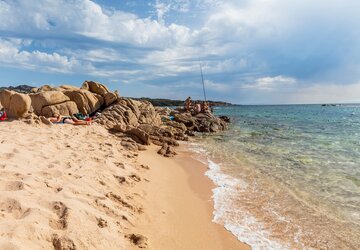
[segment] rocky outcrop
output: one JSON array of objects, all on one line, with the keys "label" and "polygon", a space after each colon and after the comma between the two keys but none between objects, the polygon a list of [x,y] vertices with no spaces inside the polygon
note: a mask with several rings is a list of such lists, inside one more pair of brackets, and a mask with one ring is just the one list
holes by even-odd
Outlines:
[{"label": "rocky outcrop", "polygon": [[[18,118],[24,115],[28,112],[34,112],[34,115],[50,117],[57,113],[64,115],[72,115],[79,112],[85,115],[94,113],[109,106],[117,101],[119,97],[117,92],[110,92],[108,88],[104,85],[93,81],[84,81],[82,88],[75,87],[70,85],[62,85],[58,87],[53,87],[49,85],[45,85],[38,88],[33,88],[26,94],[19,94],[16,92],[4,89],[6,90],[1,90],[0,101],[9,115],[14,118]],[[10,103],[10,96],[14,95],[14,105]],[[133,121],[136,119],[128,118]]]},{"label": "rocky outcrop", "polygon": [[122,124],[128,125],[133,127],[137,127],[141,124],[151,124],[157,126],[161,124],[161,120],[159,116],[152,105],[148,103],[144,103],[140,101],[135,101],[128,98],[119,98],[116,102],[104,110],[101,114],[100,118],[95,121],[109,129],[114,127],[115,125]]},{"label": "rocky outcrop", "polygon": [[6,90],[0,91],[0,102],[10,117],[18,118],[22,117],[30,124],[50,124],[46,118],[55,114],[68,115],[72,115],[79,112],[85,115],[96,114],[93,121],[103,126],[120,138],[123,147],[133,151],[141,150],[145,149],[144,145],[149,145],[152,143],[161,147],[159,154],[169,157],[176,154],[173,148],[179,145],[180,140],[185,141],[196,132],[217,132],[226,129],[229,119],[226,117],[217,118],[211,112],[201,113],[193,113],[187,112],[181,109],[177,110],[166,108],[155,108],[150,102],[143,100],[135,100],[128,98],[120,98],[117,92],[111,92],[105,85],[92,81],[85,81],[81,88],[68,85],[62,85],[58,87],[52,87],[48,85],[32,89],[30,94],[21,94]]}]

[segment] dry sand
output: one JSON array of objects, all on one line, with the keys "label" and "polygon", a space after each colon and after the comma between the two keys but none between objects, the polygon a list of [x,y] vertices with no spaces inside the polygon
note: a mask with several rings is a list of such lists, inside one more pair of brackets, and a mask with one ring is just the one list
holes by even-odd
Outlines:
[{"label": "dry sand", "polygon": [[204,175],[205,167],[184,152],[173,159],[168,159],[156,154],[156,146],[151,146],[144,152],[131,152],[124,150],[116,136],[108,133],[106,129],[96,125],[88,126],[75,126],[63,124],[50,126],[40,125],[28,125],[20,121],[0,122],[0,249],[136,249],[141,246],[151,249],[247,249],[246,245],[240,243],[222,227],[211,222],[212,215],[211,182]]}]

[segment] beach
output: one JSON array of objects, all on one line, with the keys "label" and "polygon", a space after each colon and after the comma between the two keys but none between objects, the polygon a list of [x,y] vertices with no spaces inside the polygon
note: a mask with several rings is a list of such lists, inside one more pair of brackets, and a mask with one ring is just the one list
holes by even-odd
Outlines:
[{"label": "beach", "polygon": [[0,131],[0,169],[1,173],[0,196],[0,249],[136,249],[140,248],[155,249],[249,249],[221,226],[212,222],[213,204],[211,197],[214,184],[205,176],[206,166],[193,158],[184,145],[180,146],[177,157],[166,158],[157,154],[158,146],[147,146],[145,151],[127,151],[121,144],[118,137],[96,123],[90,126],[75,126],[63,124],[47,125],[26,124],[21,121],[1,122]]}]

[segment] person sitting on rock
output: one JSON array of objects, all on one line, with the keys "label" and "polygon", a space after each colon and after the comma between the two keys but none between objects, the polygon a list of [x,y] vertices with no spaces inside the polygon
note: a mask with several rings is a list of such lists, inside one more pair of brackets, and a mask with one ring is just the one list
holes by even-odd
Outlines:
[{"label": "person sitting on rock", "polygon": [[192,107],[192,102],[191,97],[188,97],[185,101],[185,109],[186,111],[190,111],[190,110]]},{"label": "person sitting on rock", "polygon": [[201,112],[205,113],[209,112],[209,107],[208,102],[205,101],[201,103]]},{"label": "person sitting on rock", "polygon": [[49,121],[53,123],[59,123],[77,125],[90,125],[91,123],[91,121],[86,121],[80,120],[74,117],[70,116],[62,116],[59,114],[55,114],[53,117],[49,118]]},{"label": "person sitting on rock", "polygon": [[194,109],[195,113],[200,113],[201,111],[201,104],[199,103],[195,103],[195,108]]}]

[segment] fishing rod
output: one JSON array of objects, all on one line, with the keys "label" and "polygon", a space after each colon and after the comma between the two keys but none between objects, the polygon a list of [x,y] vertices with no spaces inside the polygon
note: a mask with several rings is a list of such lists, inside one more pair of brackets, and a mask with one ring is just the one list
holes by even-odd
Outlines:
[{"label": "fishing rod", "polygon": [[200,66],[201,76],[203,88],[204,96],[205,103],[207,101],[205,87],[205,85],[203,76],[202,65],[200,61]]}]

